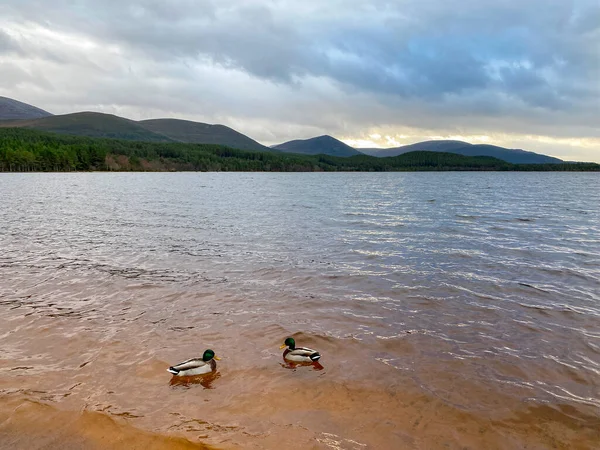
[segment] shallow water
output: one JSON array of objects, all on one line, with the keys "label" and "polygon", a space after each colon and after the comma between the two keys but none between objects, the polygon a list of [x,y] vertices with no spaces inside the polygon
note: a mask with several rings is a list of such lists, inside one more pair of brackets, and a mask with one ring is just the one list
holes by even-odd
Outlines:
[{"label": "shallow water", "polygon": [[[460,448],[598,448],[600,444],[600,178],[594,173],[365,173],[299,174],[188,173],[126,174],[0,174],[0,448],[135,448],[186,448],[205,444],[221,448],[330,448],[335,449]],[[165,368],[211,347],[222,357],[215,376],[174,384]],[[279,346],[287,335],[322,352],[322,371],[312,367],[287,368],[283,363]]]}]

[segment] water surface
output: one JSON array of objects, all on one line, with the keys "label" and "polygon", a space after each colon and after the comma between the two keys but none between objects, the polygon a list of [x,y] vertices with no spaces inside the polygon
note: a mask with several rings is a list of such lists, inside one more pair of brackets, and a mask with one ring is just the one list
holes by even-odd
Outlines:
[{"label": "water surface", "polygon": [[[600,179],[596,173],[153,173],[76,173],[70,174],[0,174],[0,447],[42,448],[49,439],[65,448],[119,448],[125,442],[139,442],[145,449],[207,444],[222,448],[423,448],[599,448],[600,440]],[[166,367],[211,347],[222,357],[217,375],[191,383],[172,383]],[[321,351],[323,369],[284,367],[279,346],[287,335]]]}]

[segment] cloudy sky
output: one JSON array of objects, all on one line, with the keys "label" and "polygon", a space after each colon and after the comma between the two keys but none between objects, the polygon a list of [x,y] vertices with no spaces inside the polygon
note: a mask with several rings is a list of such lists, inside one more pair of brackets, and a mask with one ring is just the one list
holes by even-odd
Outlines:
[{"label": "cloudy sky", "polygon": [[145,0],[1,0],[0,5],[0,95],[27,102],[56,114],[88,110],[107,112],[134,119],[174,117],[229,125],[267,145],[328,133],[358,147],[390,147],[429,139],[448,138],[490,143],[541,152],[569,160],[600,161],[600,0],[369,0]]}]

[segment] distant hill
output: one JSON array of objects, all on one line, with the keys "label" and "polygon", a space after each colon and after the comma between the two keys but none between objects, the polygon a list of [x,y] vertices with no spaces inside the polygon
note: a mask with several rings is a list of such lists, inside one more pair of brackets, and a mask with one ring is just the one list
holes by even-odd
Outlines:
[{"label": "distant hill", "polygon": [[172,119],[153,119],[136,122],[141,126],[153,132],[166,136],[172,140],[187,143],[197,143],[223,145],[244,150],[267,151],[272,151],[271,149],[263,145],[243,134],[223,125],[214,125],[203,123],[184,120]]},{"label": "distant hill", "polygon": [[228,127],[221,125],[216,125],[173,119],[160,119],[140,121],[135,121],[109,114],[93,112],[81,112],[71,114],[52,116],[35,119],[0,122],[0,127],[9,127],[26,128],[71,135],[149,142],[174,142],[212,144],[221,145],[244,150],[265,151],[274,151],[248,137]]},{"label": "distant hill", "polygon": [[314,155],[319,154],[324,154],[333,156],[346,157],[357,155],[361,155],[362,153],[340,141],[328,135],[325,135],[309,139],[301,140],[294,140],[271,147],[283,152]]},{"label": "distant hill", "polygon": [[448,152],[468,156],[487,156],[497,158],[504,161],[516,164],[544,164],[563,163],[560,159],[519,149],[509,149],[497,146],[481,144],[474,145],[463,141],[445,140],[435,140],[433,141],[427,141],[394,148],[384,149],[359,149],[364,153],[372,156],[383,157],[397,156],[406,153],[414,151]]},{"label": "distant hill", "polygon": [[0,121],[7,120],[14,120],[33,119],[52,116],[52,114],[34,106],[9,98],[0,96]]},{"label": "distant hill", "polygon": [[491,145],[479,144],[477,145],[471,145],[457,150],[453,150],[453,152],[468,156],[491,156],[509,162],[516,164],[553,164],[562,163],[563,161],[557,158],[519,149],[507,149],[502,147]]},{"label": "distant hill", "polygon": [[396,156],[413,151],[429,151],[448,152],[471,145],[467,142],[455,140],[431,140],[403,146],[391,148],[361,148],[360,151],[365,154],[380,157],[391,157]]},{"label": "distant hill", "polygon": [[562,163],[561,159],[518,149],[511,149],[490,145],[473,145],[467,142],[452,140],[440,140],[426,141],[400,147],[384,149],[355,149],[328,135],[302,140],[292,140],[269,148],[246,136],[224,125],[216,125],[177,119],[158,119],[135,121],[113,115],[94,112],[82,112],[55,116],[38,108],[6,97],[0,97],[0,128],[25,128],[71,135],[148,142],[172,142],[220,145],[242,150],[259,151],[279,151],[287,153],[344,157],[367,155],[382,157],[392,157],[415,151],[446,152],[467,156],[488,156],[516,164],[551,164]]},{"label": "distant hill", "polygon": [[64,134],[83,136],[154,142],[173,142],[173,140],[165,136],[151,131],[134,121],[113,115],[93,112],[82,112],[70,114],[53,116],[30,120],[0,123],[0,127],[19,127]]}]

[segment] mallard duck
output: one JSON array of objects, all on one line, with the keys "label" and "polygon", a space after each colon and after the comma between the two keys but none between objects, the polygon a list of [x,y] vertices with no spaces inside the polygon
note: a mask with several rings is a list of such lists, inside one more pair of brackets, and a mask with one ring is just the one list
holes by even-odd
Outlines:
[{"label": "mallard duck", "polygon": [[215,360],[220,360],[220,358],[216,356],[213,350],[207,349],[204,353],[202,358],[193,358],[170,367],[166,370],[176,376],[192,376],[210,373],[216,371],[216,364]]},{"label": "mallard duck", "polygon": [[295,346],[295,341],[292,337],[288,337],[280,348],[281,349],[288,347],[283,354],[284,359],[289,361],[296,362],[307,362],[309,363],[316,362],[320,359],[321,355],[316,351],[310,348],[298,347]]}]

